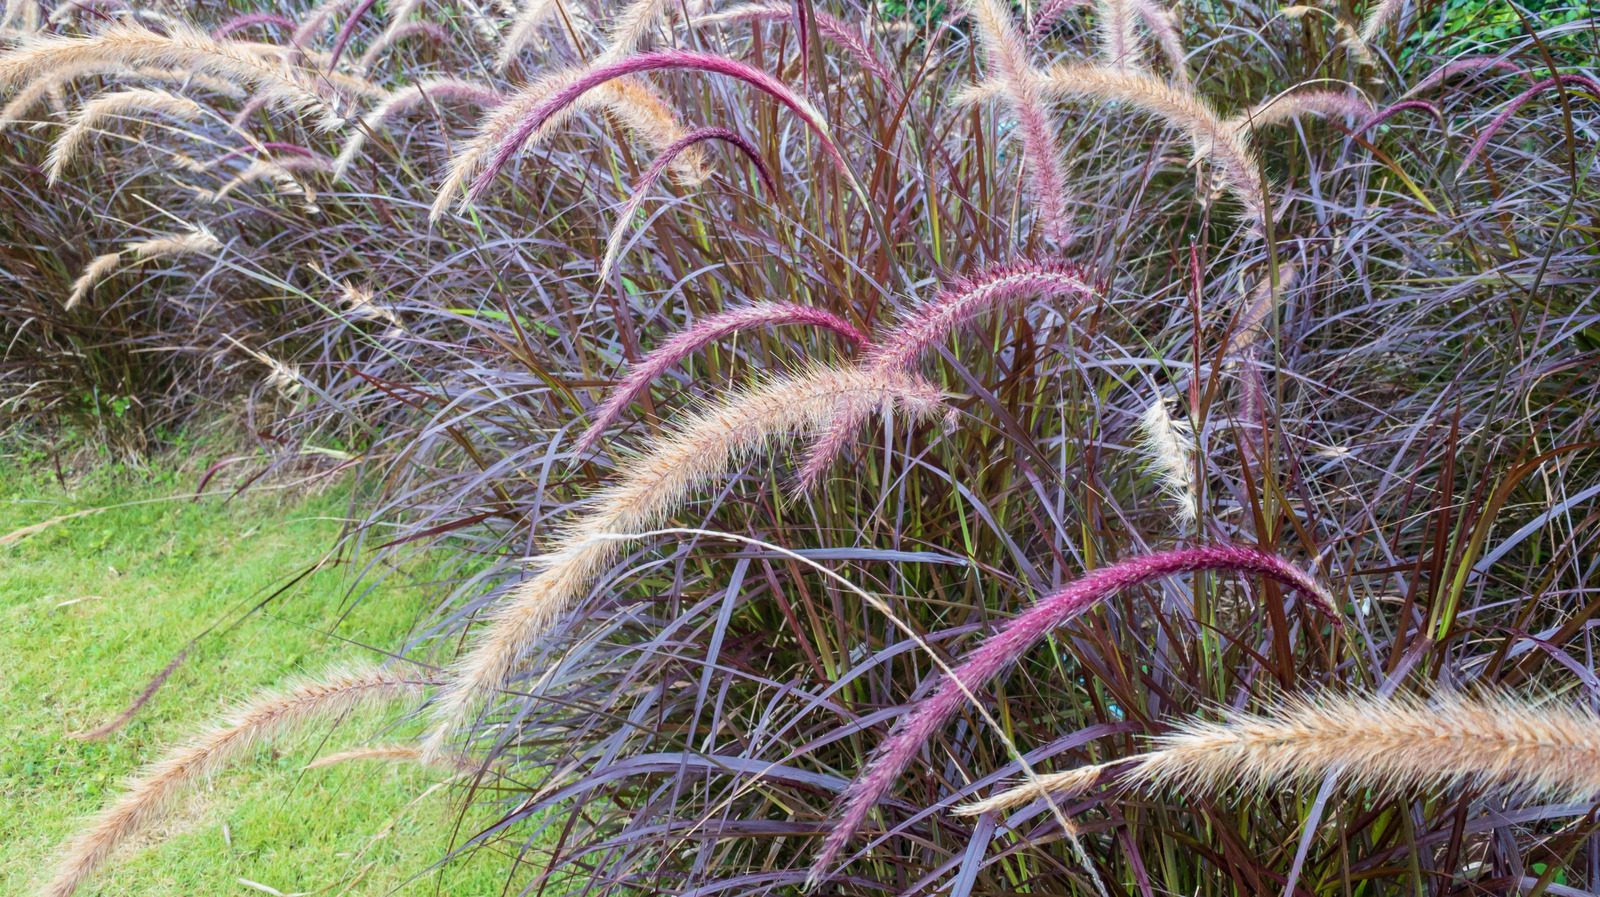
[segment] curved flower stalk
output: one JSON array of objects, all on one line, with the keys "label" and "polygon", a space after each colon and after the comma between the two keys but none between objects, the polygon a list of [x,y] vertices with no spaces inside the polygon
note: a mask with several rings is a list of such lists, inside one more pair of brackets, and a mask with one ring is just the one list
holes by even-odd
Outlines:
[{"label": "curved flower stalk", "polygon": [[1427,703],[1417,697],[1325,696],[1316,699],[1294,698],[1272,716],[1229,712],[1220,723],[1189,719],[1172,733],[1157,738],[1152,751],[1100,765],[1048,776],[959,809],[964,814],[1011,811],[1045,796],[1071,797],[1122,766],[1116,780],[1126,785],[1213,792],[1235,787],[1258,792],[1280,783],[1312,784],[1334,773],[1354,786],[1388,796],[1412,790],[1467,786],[1567,801],[1590,801],[1600,790],[1600,718],[1584,706],[1542,707],[1509,695],[1491,693],[1477,696],[1447,694]]},{"label": "curved flower stalk", "polygon": [[433,22],[418,21],[400,23],[383,31],[363,52],[355,66],[356,71],[364,75],[368,72],[381,54],[399,42],[414,37],[422,37],[436,44],[445,44],[448,39],[448,34],[443,27]]},{"label": "curved flower stalk", "polygon": [[192,122],[204,115],[205,109],[194,100],[159,89],[137,88],[103,94],[85,103],[73,117],[51,147],[46,166],[48,183],[54,186],[78,151],[98,129],[100,125],[110,119],[140,114],[157,114]]},{"label": "curved flower stalk", "polygon": [[1354,129],[1354,133],[1360,134],[1386,121],[1395,115],[1408,110],[1426,111],[1436,120],[1441,129],[1445,128],[1446,124],[1443,112],[1436,106],[1429,102],[1421,100],[1402,100],[1391,105],[1380,111],[1375,112]]},{"label": "curved flower stalk", "polygon": [[259,12],[237,15],[212,30],[208,35],[214,40],[224,40],[239,31],[258,25],[274,25],[291,32],[296,27],[293,19],[274,13]]},{"label": "curved flower stalk", "polygon": [[74,283],[70,294],[64,305],[65,310],[74,309],[96,284],[120,269],[124,254],[131,254],[136,261],[146,261],[168,256],[184,254],[204,254],[220,251],[222,245],[211,232],[202,226],[197,226],[188,234],[161,237],[129,243],[122,251],[97,256]]},{"label": "curved flower stalk", "polygon": [[1259,129],[1281,125],[1307,115],[1322,117],[1344,117],[1361,121],[1371,116],[1375,110],[1371,103],[1363,97],[1350,92],[1316,89],[1285,92],[1255,105],[1227,119],[1226,124],[1235,130]]},{"label": "curved flower stalk", "polygon": [[404,113],[426,102],[441,101],[459,102],[492,108],[505,100],[497,90],[478,82],[448,77],[427,79],[395,91],[382,102],[366,113],[347,139],[333,165],[333,173],[336,178],[343,177],[348,168],[360,154],[369,135],[375,132],[394,116]]},{"label": "curved flower stalk", "polygon": [[[490,111],[479,124],[478,131],[454,157],[430,211],[430,220],[437,220],[466,184],[482,174],[527,116],[560,88],[572,83],[582,75],[582,70],[561,72],[542,76]],[[686,134],[665,102],[653,89],[632,79],[604,84],[579,98],[546,121],[527,141],[527,146],[539,142],[570,115],[584,108],[601,107],[612,114],[625,126],[639,134],[661,151]],[[704,176],[703,158],[697,150],[679,154],[674,163],[674,173],[681,183],[695,183]],[[474,184],[461,201],[462,208],[472,203],[483,191]]]},{"label": "curved flower stalk", "polygon": [[[846,51],[860,66],[880,82],[889,93],[889,99],[898,104],[904,97],[904,89],[889,67],[857,32],[840,19],[819,8],[813,8],[818,33]],[[747,22],[781,22],[796,19],[796,8],[790,3],[773,2],[769,3],[748,3],[694,18],[689,25],[694,28],[718,27],[728,23]]]},{"label": "curved flower stalk", "polygon": [[298,82],[290,71],[269,64],[243,46],[214,40],[200,30],[174,25],[168,35],[158,35],[136,24],[116,23],[89,37],[60,37],[35,40],[0,56],[0,89],[15,87],[65,67],[93,64],[176,69],[223,78],[252,89],[261,102],[296,113],[316,114],[321,127],[334,127],[342,120],[337,109],[327,100]]},{"label": "curved flower stalk", "polygon": [[1340,623],[1330,593],[1302,570],[1279,557],[1245,546],[1206,546],[1135,557],[1092,572],[1037,602],[1034,606],[1008,622],[969,655],[942,682],[932,696],[918,703],[876,750],[874,758],[846,791],[840,815],[811,870],[811,883],[824,879],[845,845],[923,747],[968,702],[971,692],[1007,670],[1050,633],[1120,591],[1168,576],[1201,571],[1226,571],[1264,577],[1299,591]]},{"label": "curved flower stalk", "polygon": [[1364,18],[1357,36],[1363,46],[1370,49],[1382,29],[1400,12],[1404,5],[1404,0],[1377,0]]},{"label": "curved flower stalk", "polygon": [[582,455],[596,443],[607,428],[664,372],[707,344],[737,332],[763,326],[802,325],[822,328],[833,332],[855,344],[865,343],[866,337],[846,320],[823,309],[788,303],[757,303],[748,307],[712,315],[699,321],[692,327],[675,335],[645,357],[628,373],[596,411],[593,423],[577,442],[574,451]]},{"label": "curved flower stalk", "polygon": [[174,801],[206,777],[222,769],[260,740],[294,732],[318,722],[334,720],[355,711],[385,706],[401,700],[415,700],[433,682],[386,669],[361,667],[331,671],[316,679],[302,681],[281,692],[264,693],[228,716],[221,724],[168,754],[166,758],[147,767],[129,783],[127,792],[99,814],[70,842],[56,875],[44,888],[46,897],[68,897],[109,858],[115,848],[159,821]]},{"label": "curved flower stalk", "polygon": [[1092,99],[1105,103],[1122,103],[1186,132],[1198,152],[1210,161],[1219,179],[1234,195],[1244,208],[1246,218],[1254,222],[1261,222],[1265,204],[1265,190],[1247,133],[1231,127],[1202,99],[1146,73],[1094,66],[1054,66],[1040,77],[1040,92],[1055,99],[1076,98]]},{"label": "curved flower stalk", "polygon": [[512,590],[486,630],[452,669],[449,684],[437,695],[433,711],[434,728],[424,746],[425,756],[443,755],[455,730],[467,721],[475,707],[508,679],[520,659],[587,590],[591,581],[613,561],[628,541],[614,537],[649,530],[678,508],[692,486],[724,475],[777,440],[813,431],[842,407],[862,413],[899,411],[915,420],[942,408],[943,393],[920,378],[852,369],[818,369],[795,377],[778,378],[708,409],[656,444],[646,454],[621,467],[619,479],[596,496],[586,513],[576,519],[554,546],[537,561],[538,573]]},{"label": "curved flower stalk", "polygon": [[609,276],[621,247],[622,241],[633,218],[648,196],[650,190],[681,152],[709,140],[721,140],[739,150],[754,166],[769,195],[775,192],[775,183],[757,148],[742,136],[726,128],[708,127],[691,132],[672,144],[658,157],[641,177],[609,236],[598,279],[604,283]]},{"label": "curved flower stalk", "polygon": [[1052,30],[1071,9],[1090,5],[1093,0],[1047,0],[1034,11],[1029,37],[1036,43]]},{"label": "curved flower stalk", "polygon": [[1488,124],[1469,150],[1457,171],[1457,178],[1464,176],[1472,163],[1484,149],[1495,134],[1520,108],[1542,91],[1558,85],[1581,87],[1593,97],[1600,101],[1600,84],[1584,75],[1563,74],[1538,82],[1511,100],[1501,112]]},{"label": "curved flower stalk", "polygon": [[1028,185],[1038,209],[1041,228],[1048,239],[1060,245],[1070,242],[1073,236],[1068,210],[1068,192],[1058,143],[1056,122],[1041,100],[1035,76],[1025,45],[1007,6],[998,0],[964,0],[961,7],[975,18],[985,53],[986,65],[1001,88],[1002,94],[1021,132]]},{"label": "curved flower stalk", "polygon": [[[1098,291],[1082,269],[1068,262],[1027,260],[988,267],[974,276],[961,278],[928,300],[910,311],[896,329],[872,346],[863,364],[866,369],[881,372],[910,372],[928,351],[986,311],[1034,296],[1090,295]],[[797,479],[798,488],[805,491],[815,485],[862,423],[861,418],[851,418],[841,412],[808,452]]]},{"label": "curved flower stalk", "polygon": [[565,114],[587,93],[611,81],[629,75],[658,70],[686,70],[725,75],[745,82],[765,92],[797,114],[812,128],[842,171],[849,175],[849,170],[821,115],[806,101],[769,74],[737,60],[713,54],[668,50],[633,56],[576,73],[538,102],[511,129],[506,138],[497,145],[484,168],[467,192],[469,202],[481,194],[500,172],[534,135]]},{"label": "curved flower stalk", "polygon": [[1443,83],[1447,80],[1461,75],[1474,74],[1490,69],[1520,75],[1531,83],[1535,81],[1528,72],[1503,57],[1483,56],[1463,56],[1452,60],[1441,66],[1420,81],[1406,92],[1406,97],[1420,93]]}]

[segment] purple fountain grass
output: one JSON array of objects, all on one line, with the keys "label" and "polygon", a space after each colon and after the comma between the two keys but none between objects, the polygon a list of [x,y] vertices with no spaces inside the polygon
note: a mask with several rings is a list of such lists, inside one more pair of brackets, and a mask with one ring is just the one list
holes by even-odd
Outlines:
[{"label": "purple fountain grass", "polygon": [[[927,351],[948,337],[953,331],[989,310],[1033,296],[1091,295],[1099,291],[1082,268],[1068,262],[1026,260],[991,266],[972,276],[964,277],[939,292],[934,298],[914,308],[899,326],[871,347],[863,364],[874,371],[909,372]],[[797,486],[801,491],[813,487],[863,421],[838,415],[808,452],[797,478]]]},{"label": "purple fountain grass", "polygon": [[1091,5],[1091,0],[1046,0],[1034,13],[1029,37],[1036,42],[1049,32],[1072,9]]},{"label": "purple fountain grass", "polygon": [[[819,33],[846,51],[861,67],[880,81],[889,92],[891,100],[897,103],[904,99],[903,88],[889,67],[857,32],[840,19],[822,9],[813,9],[813,16]],[[751,3],[730,8],[693,20],[692,27],[707,27],[730,22],[759,22],[790,21],[796,17],[796,10],[786,3]]]},{"label": "purple fountain grass", "polygon": [[621,213],[609,237],[599,274],[599,281],[603,283],[608,279],[621,247],[622,240],[633,217],[647,197],[650,189],[682,151],[709,140],[721,140],[733,146],[743,153],[754,166],[769,195],[775,193],[775,183],[757,148],[742,136],[726,128],[710,127],[693,131],[668,146],[643,175]]},{"label": "purple fountain grass", "polygon": [[362,0],[359,4],[346,18],[336,36],[335,41],[331,50],[327,67],[331,70],[336,67],[338,62],[354,33],[356,26],[374,4],[376,0]]},{"label": "purple fountain grass", "polygon": [[615,79],[642,72],[664,70],[686,70],[725,75],[745,82],[763,91],[800,116],[817,135],[834,161],[854,184],[854,179],[822,116],[805,100],[770,74],[740,61],[719,55],[686,51],[668,50],[641,54],[582,71],[572,80],[556,88],[526,114],[494,152],[490,160],[468,190],[469,203],[481,195],[535,133],[589,91]]},{"label": "purple fountain grass", "polygon": [[274,13],[249,13],[234,17],[211,31],[210,36],[216,40],[224,39],[236,32],[256,25],[269,24],[275,25],[292,31],[295,26],[295,21],[285,16]]},{"label": "purple fountain grass", "polygon": [[504,101],[504,96],[496,90],[481,83],[449,77],[427,79],[397,90],[363,116],[360,125],[352,131],[334,164],[334,175],[341,178],[360,153],[368,137],[392,117],[426,102],[437,101],[455,101],[491,108]]},{"label": "purple fountain grass", "polygon": [[1364,98],[1352,92],[1316,89],[1287,91],[1255,105],[1231,117],[1227,122],[1233,128],[1262,128],[1285,123],[1304,115],[1332,118],[1336,116],[1360,120],[1373,115],[1374,106]]},{"label": "purple fountain grass", "polygon": [[385,30],[365,49],[355,65],[355,70],[364,75],[368,72],[380,54],[400,41],[412,37],[421,36],[436,44],[444,44],[448,39],[448,32],[439,24],[426,21],[403,22]]},{"label": "purple fountain grass", "polygon": [[1073,236],[1067,208],[1068,189],[1063,171],[1055,121],[1041,99],[1026,47],[1007,6],[996,0],[965,0],[963,5],[976,19],[986,55],[986,63],[992,74],[1003,86],[1005,98],[1022,134],[1027,177],[1045,236],[1059,245],[1069,242]]},{"label": "purple fountain grass", "polygon": [[973,689],[1002,674],[1051,632],[1119,592],[1163,577],[1201,571],[1227,571],[1263,577],[1300,591],[1329,615],[1336,626],[1342,626],[1331,594],[1304,571],[1277,556],[1246,546],[1223,545],[1181,549],[1127,559],[1090,573],[1050,595],[1004,625],[947,675],[932,696],[920,702],[875,751],[875,757],[845,792],[842,811],[811,870],[809,881],[813,885],[824,879],[847,842],[859,830],[874,806],[885,796],[927,741],[966,704]]},{"label": "purple fountain grass", "polygon": [[1454,59],[1439,67],[1405,93],[1407,97],[1440,85],[1445,81],[1458,75],[1473,74],[1489,69],[1521,75],[1531,83],[1535,81],[1530,73],[1503,57],[1485,56],[1467,56]]},{"label": "purple fountain grass", "polygon": [[1361,134],[1401,112],[1409,110],[1424,110],[1434,117],[1442,129],[1446,124],[1443,112],[1436,106],[1429,102],[1421,100],[1402,100],[1391,105],[1369,117],[1354,129],[1354,133]]},{"label": "purple fountain grass", "polygon": [[1543,90],[1559,85],[1581,87],[1600,100],[1600,84],[1586,76],[1573,74],[1563,74],[1538,82],[1511,100],[1503,110],[1488,124],[1469,150],[1456,173],[1457,178],[1465,175],[1471,164],[1484,149],[1489,141],[1514,113]]},{"label": "purple fountain grass", "polygon": [[1171,10],[1151,0],[1131,0],[1131,7],[1142,19],[1156,41],[1172,70],[1174,81],[1187,90],[1191,85],[1191,79],[1188,71],[1187,56],[1175,16]]},{"label": "purple fountain grass", "polygon": [[624,378],[596,411],[593,423],[577,442],[575,452],[583,454],[598,441],[605,429],[663,373],[706,344],[737,332],[757,327],[799,324],[827,329],[858,345],[867,342],[866,336],[844,319],[826,310],[789,303],[760,303],[710,316],[672,337],[660,347],[646,355]]}]

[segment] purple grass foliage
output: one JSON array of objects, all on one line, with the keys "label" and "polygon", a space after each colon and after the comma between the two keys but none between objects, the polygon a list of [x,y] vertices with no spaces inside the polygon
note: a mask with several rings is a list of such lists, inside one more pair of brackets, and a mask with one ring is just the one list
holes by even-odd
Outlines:
[{"label": "purple grass foliage", "polygon": [[1457,171],[1457,177],[1463,176],[1497,131],[1524,105],[1544,90],[1559,85],[1581,87],[1596,99],[1600,99],[1600,84],[1584,75],[1564,74],[1538,82],[1510,101],[1505,107],[1485,128],[1471,147]]},{"label": "purple grass foliage", "polygon": [[1264,577],[1301,592],[1330,616],[1336,628],[1342,625],[1330,593],[1305,572],[1281,558],[1247,546],[1224,545],[1181,549],[1127,559],[1086,575],[1046,597],[1005,624],[952,671],[953,678],[945,677],[932,696],[919,704],[880,745],[865,770],[852,782],[843,799],[843,810],[812,867],[809,882],[813,885],[825,879],[849,839],[859,830],[874,806],[887,794],[927,741],[967,703],[968,693],[1002,674],[1051,632],[1118,592],[1167,576],[1202,571],[1227,571]]},{"label": "purple grass foliage", "polygon": [[797,324],[827,329],[855,344],[863,344],[867,337],[847,321],[826,310],[787,303],[763,303],[725,312],[708,317],[674,336],[635,365],[596,411],[593,423],[577,442],[575,451],[581,455],[597,442],[607,427],[663,373],[706,344],[731,334],[757,327]]},{"label": "purple grass foliage", "polygon": [[[870,347],[864,363],[880,370],[900,372],[911,370],[928,350],[983,313],[1034,296],[1087,296],[1099,291],[1083,269],[1071,263],[1057,260],[1026,260],[989,266],[975,275],[964,277],[937,293],[934,298],[910,310],[904,322]],[[808,451],[797,478],[797,492],[813,488],[863,421],[841,417],[836,418]]]},{"label": "purple grass foliage", "polygon": [[848,166],[822,118],[808,103],[775,77],[740,61],[719,55],[687,51],[667,50],[640,54],[589,70],[535,106],[499,147],[488,164],[469,189],[468,202],[481,195],[529,139],[549,120],[590,90],[609,81],[631,74],[663,70],[685,70],[724,75],[743,81],[766,93],[800,116],[816,134],[841,170],[848,174]]}]

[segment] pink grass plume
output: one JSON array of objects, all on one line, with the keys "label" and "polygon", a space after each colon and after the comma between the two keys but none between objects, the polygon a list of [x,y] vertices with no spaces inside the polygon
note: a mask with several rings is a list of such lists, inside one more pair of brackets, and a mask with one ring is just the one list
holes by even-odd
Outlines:
[{"label": "pink grass plume", "polygon": [[236,32],[255,25],[272,24],[291,31],[295,28],[295,21],[285,16],[273,13],[248,13],[230,19],[210,32],[210,36],[216,40],[224,39]]},{"label": "pink grass plume", "polygon": [[667,50],[639,54],[583,71],[536,104],[496,149],[490,161],[468,190],[467,202],[476,201],[533,135],[587,92],[605,83],[628,75],[658,70],[686,70],[725,75],[745,82],[768,94],[799,116],[815,132],[829,154],[854,186],[855,181],[821,114],[809,103],[772,75],[742,62],[721,55],[675,50]]},{"label": "pink grass plume", "polygon": [[1556,85],[1581,87],[1600,100],[1600,84],[1585,76],[1573,74],[1564,74],[1538,82],[1510,101],[1504,109],[1488,124],[1470,149],[1457,172],[1457,178],[1464,176],[1472,163],[1484,149],[1489,141],[1515,112],[1541,92]]},{"label": "pink grass plume", "polygon": [[768,167],[755,146],[736,132],[720,127],[707,127],[690,132],[666,147],[642,177],[624,208],[609,238],[598,278],[602,283],[608,279],[621,247],[622,240],[634,216],[647,197],[651,188],[684,150],[709,140],[721,140],[741,151],[754,167],[769,196],[776,192],[775,183]]},{"label": "pink grass plume", "polygon": [[1491,70],[1520,74],[1532,84],[1534,79],[1528,72],[1505,58],[1490,56],[1467,56],[1454,59],[1439,67],[1406,92],[1406,96],[1414,95],[1439,85],[1451,78]]},{"label": "pink grass plume", "polygon": [[1442,130],[1445,126],[1445,120],[1442,111],[1432,103],[1421,100],[1402,100],[1391,105],[1369,117],[1353,130],[1358,134],[1363,133],[1403,111],[1412,110],[1426,111],[1437,121]]},{"label": "pink grass plume", "polygon": [[[990,310],[1034,296],[1090,295],[1099,291],[1082,268],[1067,262],[1025,260],[987,267],[973,276],[963,277],[911,311],[897,328],[872,346],[864,363],[874,370],[898,372],[910,371],[927,351],[947,338],[952,332]],[[862,423],[860,419],[847,419],[842,415],[837,417],[809,450],[797,478],[797,491],[804,491],[815,485]]]},{"label": "pink grass plume", "polygon": [[1004,672],[1051,632],[1119,592],[1163,577],[1201,571],[1227,571],[1261,576],[1300,591],[1332,617],[1336,626],[1342,626],[1330,593],[1305,572],[1281,558],[1251,547],[1224,545],[1182,549],[1131,558],[1090,573],[1050,595],[1004,625],[968,656],[928,699],[921,701],[876,750],[875,757],[845,792],[843,809],[811,871],[808,883],[814,885],[826,878],[849,839],[859,830],[874,806],[886,795],[926,742],[966,704],[970,692]]},{"label": "pink grass plume", "polygon": [[826,310],[789,303],[758,303],[747,307],[712,315],[670,338],[665,344],[645,356],[622,380],[595,413],[594,422],[578,441],[576,448],[578,455],[588,451],[599,439],[605,430],[663,373],[705,345],[728,335],[755,327],[797,324],[825,328],[856,344],[866,343],[866,336],[841,317]]}]

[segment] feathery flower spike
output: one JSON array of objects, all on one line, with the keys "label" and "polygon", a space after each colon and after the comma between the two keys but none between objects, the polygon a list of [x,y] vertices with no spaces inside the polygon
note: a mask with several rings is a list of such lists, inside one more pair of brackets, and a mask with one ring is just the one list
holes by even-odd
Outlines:
[{"label": "feathery flower spike", "polygon": [[842,407],[861,414],[898,409],[912,419],[925,417],[942,407],[943,393],[919,377],[863,370],[819,368],[800,376],[775,379],[708,409],[656,443],[648,453],[621,467],[619,479],[596,496],[587,512],[577,518],[554,547],[537,560],[537,574],[517,586],[497,610],[489,626],[452,668],[451,680],[437,695],[433,711],[434,729],[422,748],[427,756],[444,754],[455,729],[465,723],[477,704],[506,681],[522,657],[584,593],[591,581],[613,561],[627,542],[612,537],[648,530],[678,508],[693,485],[724,475],[777,439],[814,431]]},{"label": "feathery flower spike", "polygon": [[687,70],[726,75],[748,83],[768,94],[801,117],[818,136],[837,165],[848,175],[849,170],[822,117],[809,103],[771,75],[737,60],[713,54],[670,50],[647,53],[591,68],[575,74],[533,106],[496,148],[485,167],[469,189],[467,200],[471,201],[481,194],[531,137],[564,112],[590,90],[627,75],[659,70]]},{"label": "feathery flower spike", "polygon": [[962,813],[1003,812],[1023,806],[1047,794],[1061,796],[1086,788],[1114,766],[1126,767],[1117,779],[1125,785],[1216,791],[1234,787],[1260,792],[1280,783],[1313,784],[1333,772],[1355,787],[1390,796],[1409,790],[1467,785],[1562,801],[1592,801],[1600,791],[1600,718],[1585,706],[1543,707],[1513,696],[1490,693],[1472,696],[1451,693],[1426,702],[1416,697],[1329,696],[1293,699],[1271,716],[1229,712],[1220,723],[1193,719],[1156,740],[1151,752],[1038,780],[963,808]]},{"label": "feathery flower spike", "polygon": [[418,698],[425,686],[435,683],[387,669],[360,667],[331,671],[318,678],[300,682],[283,691],[263,694],[228,716],[220,726],[209,730],[146,768],[130,782],[126,792],[89,822],[70,843],[56,874],[43,891],[46,897],[68,897],[109,858],[116,847],[159,821],[172,803],[206,776],[219,771],[258,740],[303,728],[316,722],[336,719],[353,711]]},{"label": "feathery flower spike", "polygon": [[69,122],[52,146],[47,161],[47,182],[52,185],[56,183],[78,151],[106,120],[140,113],[160,114],[187,121],[197,120],[205,113],[203,107],[194,100],[157,89],[138,88],[102,94],[85,103]]},{"label": "feathery flower spike", "polygon": [[1192,437],[1179,429],[1167,410],[1165,398],[1158,396],[1141,418],[1140,427],[1144,447],[1166,493],[1179,504],[1178,522],[1185,531],[1196,521],[1199,508],[1199,497],[1194,483],[1193,466],[1194,443]]},{"label": "feathery flower spike", "polygon": [[[1098,291],[1082,269],[1067,262],[1026,260],[985,268],[976,275],[961,278],[909,312],[902,323],[871,347],[863,365],[871,370],[886,372],[910,372],[928,351],[984,312],[1034,296],[1091,295]],[[798,488],[805,491],[815,485],[862,423],[862,419],[845,417],[843,411],[810,448],[797,478]]]},{"label": "feathery flower spike", "polygon": [[333,171],[336,178],[342,177],[363,149],[366,139],[391,118],[427,102],[447,101],[464,103],[491,108],[504,101],[504,97],[497,90],[477,82],[448,77],[438,77],[424,80],[397,90],[363,116],[359,125],[352,130],[333,165]]},{"label": "feathery flower spike", "polygon": [[731,334],[756,327],[798,324],[827,329],[858,345],[866,342],[866,337],[846,320],[826,310],[789,303],[756,303],[748,307],[722,312],[697,321],[694,326],[675,335],[643,358],[620,382],[595,413],[593,423],[577,442],[574,451],[582,455],[597,442],[606,428],[649,388],[650,384],[664,372],[707,344]]},{"label": "feathery flower spike", "polygon": [[969,692],[1000,675],[1050,633],[1118,592],[1167,576],[1212,570],[1262,576],[1299,591],[1329,614],[1336,626],[1341,624],[1330,593],[1302,570],[1277,556],[1244,546],[1205,546],[1130,558],[1090,573],[1050,595],[1004,624],[958,665],[931,696],[917,704],[875,751],[874,758],[846,791],[840,815],[811,870],[810,884],[822,881],[851,837],[859,830],[874,806],[886,795],[925,743],[967,703]]},{"label": "feathery flower spike", "polygon": [[1457,178],[1464,176],[1477,156],[1482,152],[1494,135],[1515,112],[1539,93],[1551,87],[1571,85],[1582,88],[1600,101],[1600,83],[1582,75],[1564,74],[1538,82],[1508,102],[1506,106],[1485,128],[1471,147],[1457,171]]}]

